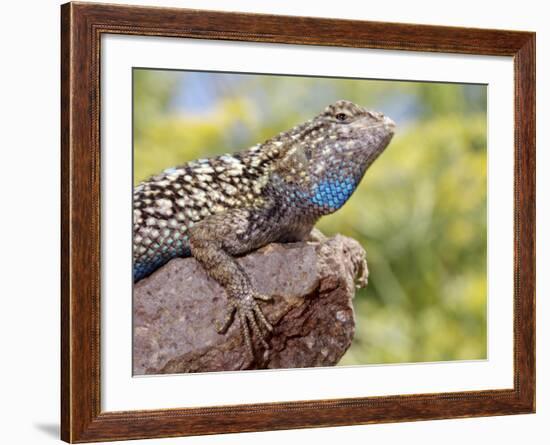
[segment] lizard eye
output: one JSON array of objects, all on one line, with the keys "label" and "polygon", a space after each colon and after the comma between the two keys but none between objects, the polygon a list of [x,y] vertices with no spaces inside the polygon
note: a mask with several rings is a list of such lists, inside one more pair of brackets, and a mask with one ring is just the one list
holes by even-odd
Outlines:
[{"label": "lizard eye", "polygon": [[348,115],[344,113],[337,113],[335,117],[337,121],[344,122],[348,120]]}]

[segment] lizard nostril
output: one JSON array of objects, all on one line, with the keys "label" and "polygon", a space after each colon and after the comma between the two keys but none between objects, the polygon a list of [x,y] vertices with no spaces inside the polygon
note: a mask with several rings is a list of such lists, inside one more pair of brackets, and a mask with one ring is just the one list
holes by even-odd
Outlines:
[{"label": "lizard nostril", "polygon": [[392,131],[394,131],[396,125],[394,121],[388,117],[383,117],[383,122],[386,128],[387,128]]},{"label": "lizard nostril", "polygon": [[383,121],[385,116],[384,115],[383,113],[374,111],[367,111],[367,113],[369,116],[377,121]]}]

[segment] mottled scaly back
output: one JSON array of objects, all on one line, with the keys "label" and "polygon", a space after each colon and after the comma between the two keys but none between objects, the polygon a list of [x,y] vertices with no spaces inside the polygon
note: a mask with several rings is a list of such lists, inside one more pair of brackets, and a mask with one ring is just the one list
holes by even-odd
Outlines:
[{"label": "mottled scaly back", "polygon": [[[261,191],[259,180],[265,173],[267,158],[247,156],[243,153],[193,161],[168,170],[141,183],[135,188],[133,197],[134,277],[135,282],[151,273],[172,258],[190,256],[188,237],[189,229],[206,217],[233,208],[253,205]],[[259,150],[259,146],[250,149],[247,153],[253,153]]]}]

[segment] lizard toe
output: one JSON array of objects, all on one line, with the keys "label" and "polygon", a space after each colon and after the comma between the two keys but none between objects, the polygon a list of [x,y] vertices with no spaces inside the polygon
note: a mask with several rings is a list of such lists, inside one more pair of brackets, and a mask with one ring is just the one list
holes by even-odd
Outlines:
[{"label": "lizard toe", "polygon": [[260,306],[254,306],[253,310],[256,316],[261,322],[264,327],[270,332],[274,331],[273,330],[273,327],[269,321],[267,319],[259,307]]},{"label": "lizard toe", "polygon": [[224,334],[228,329],[231,324],[232,324],[237,307],[235,305],[230,303],[225,316],[222,321],[218,320],[214,320],[214,324],[216,331],[220,334]]}]

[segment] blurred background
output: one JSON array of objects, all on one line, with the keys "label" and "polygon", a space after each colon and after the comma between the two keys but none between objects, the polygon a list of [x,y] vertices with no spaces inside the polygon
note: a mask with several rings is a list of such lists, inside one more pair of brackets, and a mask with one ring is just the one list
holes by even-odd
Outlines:
[{"label": "blurred background", "polygon": [[357,292],[354,302],[356,314],[356,333],[352,345],[338,365],[348,365],[482,359],[486,358],[486,86],[444,83],[347,79],[133,69],[134,115],[134,184],[167,168],[193,159],[242,150],[286,130],[320,113],[326,105],[339,99],[346,99],[388,115],[397,123],[396,135],[388,148],[367,172],[357,191],[339,211],[321,219],[317,226],[327,235],[340,233],[357,239],[366,250],[370,273],[368,287]]}]

